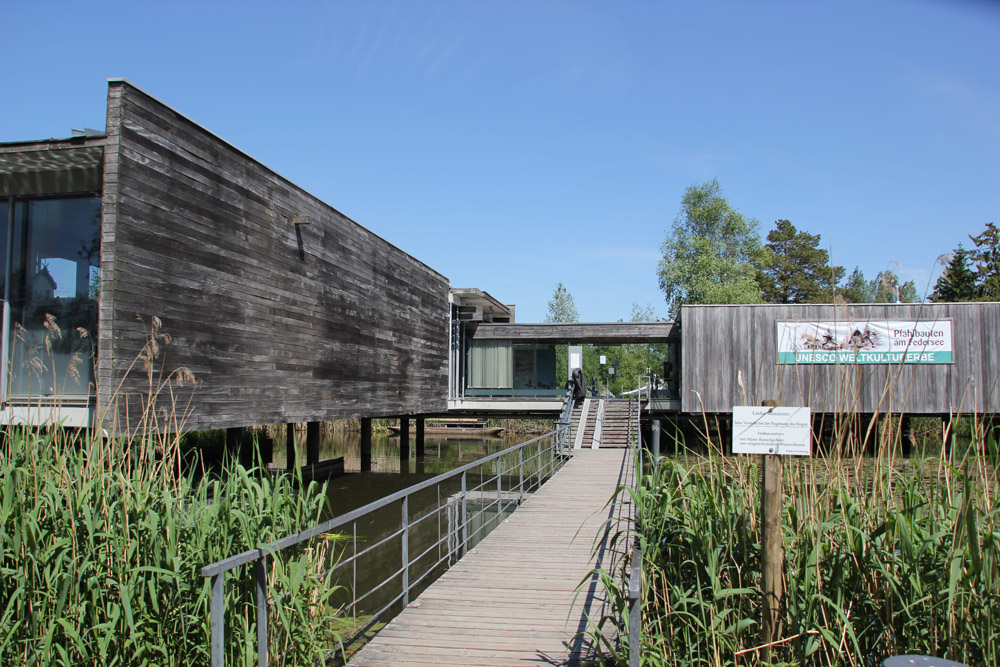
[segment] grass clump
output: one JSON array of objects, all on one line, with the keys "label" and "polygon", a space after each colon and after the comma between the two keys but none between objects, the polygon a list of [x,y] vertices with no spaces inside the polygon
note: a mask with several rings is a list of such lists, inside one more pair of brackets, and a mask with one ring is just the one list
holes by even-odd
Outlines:
[{"label": "grass clump", "polygon": [[[303,484],[300,476],[270,475],[263,466],[245,467],[231,459],[208,471],[194,463],[202,458],[182,444],[185,409],[169,399],[169,410],[158,407],[157,399],[173,398],[173,388],[195,380],[185,368],[164,377],[156,363],[169,340],[154,317],[147,342],[130,369],[144,370],[148,394],[141,399],[141,417],[135,425],[112,424],[118,437],[108,437],[102,432],[64,429],[55,423],[40,427],[4,426],[0,431],[0,666],[60,665],[208,665],[210,661],[210,582],[199,574],[203,566],[317,524],[328,510],[325,486]],[[268,559],[270,663],[295,665],[316,662],[339,642],[335,627],[325,621],[337,611],[331,607],[330,551],[322,537]],[[250,565],[232,571],[226,581],[226,665],[256,665],[255,593]]]},{"label": "grass clump", "polygon": [[[761,632],[760,498],[758,457],[689,454],[662,460],[657,468],[647,470],[634,493],[643,558],[642,665],[880,665],[886,657],[903,654],[932,655],[980,666],[1000,665],[1000,510],[997,506],[996,443],[990,430],[981,430],[959,459],[954,449],[934,460],[896,462],[883,455],[864,460],[832,454],[807,460],[785,458],[783,530],[785,594],[780,635],[768,646]],[[616,613],[622,627],[628,611],[623,607]],[[618,661],[627,664],[627,647],[622,647]],[[619,590],[609,597],[624,600]]]},{"label": "grass clump", "polygon": [[[297,489],[289,476],[272,476],[233,463],[216,475],[196,476],[179,472],[176,451],[159,452],[153,447],[133,447],[129,453],[122,443],[51,428],[44,431],[18,427],[5,432],[0,451],[0,665],[209,665],[209,584],[198,573],[202,566],[318,522],[326,502],[323,488],[312,485]],[[323,602],[331,595],[315,553],[299,551],[274,564],[268,577],[275,592],[270,615],[272,655],[288,665],[314,658],[337,641],[318,621],[326,612]],[[227,665],[255,664],[252,576],[238,572],[227,584]]]}]

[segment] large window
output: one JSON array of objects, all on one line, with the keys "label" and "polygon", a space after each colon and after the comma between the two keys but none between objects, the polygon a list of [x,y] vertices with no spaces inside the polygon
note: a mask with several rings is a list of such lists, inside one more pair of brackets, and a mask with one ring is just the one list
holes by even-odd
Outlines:
[{"label": "large window", "polygon": [[3,273],[6,307],[7,351],[10,396],[18,397],[88,395],[94,392],[94,371],[98,310],[101,203],[97,196],[68,198],[7,200],[2,209],[5,225],[6,269]]},{"label": "large window", "polygon": [[556,354],[554,345],[540,344],[514,344],[510,341],[473,341],[468,352],[467,396],[543,396],[560,395],[561,391],[556,380]]}]

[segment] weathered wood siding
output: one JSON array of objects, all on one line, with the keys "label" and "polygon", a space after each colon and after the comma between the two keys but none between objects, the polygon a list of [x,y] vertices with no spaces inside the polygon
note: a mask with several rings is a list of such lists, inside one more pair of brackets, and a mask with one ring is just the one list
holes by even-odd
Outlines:
[{"label": "weathered wood siding", "polygon": [[[103,227],[99,375],[99,405],[113,405],[112,416],[134,427],[140,418],[150,383],[142,362],[134,363],[151,333],[151,323],[156,316],[171,342],[159,341],[161,357],[155,364],[154,386],[188,368],[198,385],[170,383],[170,392],[160,392],[156,411],[190,409],[183,429],[197,429],[443,411],[447,405],[448,281],[442,276],[127,82],[111,81],[109,91]],[[312,223],[300,226],[300,240],[290,217],[308,215]]]},{"label": "weathered wood siding", "polygon": [[652,322],[632,323],[602,323],[596,324],[574,323],[542,324],[512,324],[484,323],[470,326],[471,335],[474,340],[509,340],[531,342],[582,342],[598,344],[653,343],[681,338],[679,329],[674,322]]},{"label": "weathered wood siding", "polygon": [[[1000,303],[963,303],[959,304],[893,304],[837,306],[828,305],[684,306],[681,313],[682,348],[682,411],[687,412],[729,412],[734,405],[758,405],[762,400],[775,399],[788,406],[807,406],[818,412],[905,412],[909,414],[1000,413]],[[778,365],[776,321],[875,321],[880,320],[952,320],[953,364],[897,365]]]}]

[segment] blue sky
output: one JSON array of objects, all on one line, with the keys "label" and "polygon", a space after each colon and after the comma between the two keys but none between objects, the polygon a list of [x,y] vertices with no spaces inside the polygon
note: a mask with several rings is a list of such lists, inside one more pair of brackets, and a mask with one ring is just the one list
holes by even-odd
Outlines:
[{"label": "blue sky", "polygon": [[869,278],[887,268],[916,281],[921,294],[938,273],[937,258],[1000,217],[1000,3],[963,1],[791,2],[466,1],[73,3],[2,1],[5,100],[0,105],[0,141],[69,136],[71,128],[104,128],[106,78],[123,76],[447,276],[455,287],[478,287],[518,307],[518,321],[541,321],[556,283],[565,283],[585,321],[627,319],[633,301],[667,312],[655,275],[661,246],[687,187],[717,177],[731,206],[760,222],[762,237],[782,218],[822,238],[837,264],[860,267]]}]

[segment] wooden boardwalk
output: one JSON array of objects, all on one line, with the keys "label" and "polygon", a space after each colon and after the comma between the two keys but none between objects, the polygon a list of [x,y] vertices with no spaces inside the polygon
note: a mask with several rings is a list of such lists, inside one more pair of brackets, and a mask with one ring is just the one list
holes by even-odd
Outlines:
[{"label": "wooden boardwalk", "polygon": [[611,556],[604,527],[613,509],[606,504],[620,484],[632,482],[630,449],[578,450],[558,473],[388,625],[348,663],[353,667],[456,665],[500,667],[510,665],[583,665],[594,656],[593,648],[582,633],[604,613],[604,591],[597,578],[589,574],[599,561],[608,562]]}]

